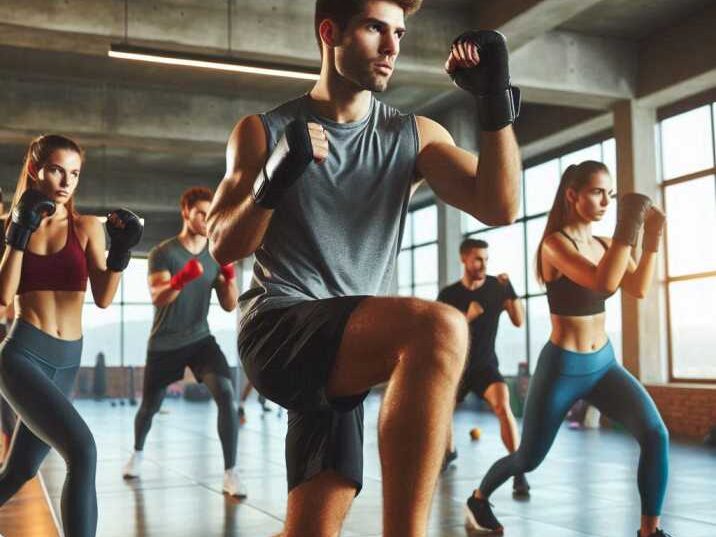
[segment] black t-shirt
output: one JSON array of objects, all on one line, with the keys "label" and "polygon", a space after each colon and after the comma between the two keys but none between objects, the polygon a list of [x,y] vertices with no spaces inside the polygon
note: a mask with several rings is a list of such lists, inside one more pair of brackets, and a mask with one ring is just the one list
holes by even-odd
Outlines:
[{"label": "black t-shirt", "polygon": [[467,313],[470,303],[474,301],[480,304],[485,311],[470,323],[471,342],[468,369],[478,369],[490,366],[498,367],[498,362],[495,350],[495,343],[498,327],[499,318],[504,308],[505,299],[515,299],[517,296],[510,282],[503,286],[494,276],[487,276],[483,285],[474,290],[469,290],[459,281],[445,288],[439,293],[438,301],[454,306],[463,313]]}]

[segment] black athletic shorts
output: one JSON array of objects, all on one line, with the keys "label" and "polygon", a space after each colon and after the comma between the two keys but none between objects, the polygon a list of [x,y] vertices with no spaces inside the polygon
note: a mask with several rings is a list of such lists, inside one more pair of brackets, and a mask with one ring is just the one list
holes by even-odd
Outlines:
[{"label": "black athletic shorts", "polygon": [[238,340],[239,354],[247,376],[259,393],[288,410],[288,429],[285,448],[289,491],[325,470],[333,470],[354,483],[358,493],[362,487],[363,449],[363,401],[369,392],[351,397],[328,400],[325,390],[349,317],[365,296],[351,296],[308,301],[286,308],[270,310],[259,314],[247,321],[241,329]]},{"label": "black athletic shorts", "polygon": [[469,368],[465,371],[458,389],[457,401],[462,402],[469,392],[473,392],[478,397],[484,399],[484,393],[489,386],[494,383],[505,383],[505,380],[497,367],[493,365],[488,365],[476,368]]},{"label": "black athletic shorts", "polygon": [[231,379],[231,372],[225,356],[214,337],[210,335],[198,341],[176,349],[163,351],[148,351],[144,375],[144,393],[151,393],[165,388],[172,383],[183,378],[185,367],[189,367],[199,383],[205,374],[211,373]]}]

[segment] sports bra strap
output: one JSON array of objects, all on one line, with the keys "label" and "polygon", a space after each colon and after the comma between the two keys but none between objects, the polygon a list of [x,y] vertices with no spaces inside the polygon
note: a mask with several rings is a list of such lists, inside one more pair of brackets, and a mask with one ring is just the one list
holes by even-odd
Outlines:
[{"label": "sports bra strap", "polygon": [[[579,248],[575,240],[571,237],[563,230],[559,230],[559,232],[571,242],[574,246],[579,252]],[[601,237],[595,236],[591,236],[600,243],[606,251],[608,248],[608,244]]]},{"label": "sports bra strap", "polygon": [[559,232],[569,240],[574,246],[577,251],[579,251],[579,249],[575,240],[571,237],[563,230],[560,229]]},{"label": "sports bra strap", "polygon": [[592,237],[596,240],[604,247],[605,251],[608,250],[608,246],[609,247],[605,240],[600,237],[596,236],[594,236]]}]

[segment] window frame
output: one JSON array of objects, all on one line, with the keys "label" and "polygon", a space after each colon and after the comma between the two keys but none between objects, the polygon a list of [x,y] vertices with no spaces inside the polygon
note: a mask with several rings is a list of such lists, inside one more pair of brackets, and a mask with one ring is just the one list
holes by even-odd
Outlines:
[{"label": "window frame", "polygon": [[[439,266],[439,234],[436,228],[436,237],[434,241],[430,241],[418,243],[413,243],[414,231],[414,223],[411,223],[411,235],[408,246],[404,248],[401,244],[398,254],[398,257],[405,252],[409,252],[411,262],[410,285],[410,296],[415,297],[416,283],[415,272],[415,250],[422,247],[434,245],[437,247],[438,257],[436,257],[436,270]],[[428,199],[409,208],[406,218],[412,218],[412,214],[420,210],[434,206],[437,213],[437,204],[435,200]],[[407,286],[401,286],[398,279],[397,286],[397,290],[399,294],[401,289],[407,289]],[[439,289],[439,274],[438,279],[434,283]],[[429,285],[424,282],[419,285]],[[396,274],[400,277],[397,270]]]},{"label": "window frame", "polygon": [[[691,100],[687,103],[692,106],[678,105],[672,105],[658,114],[657,131],[657,138],[658,148],[657,153],[660,183],[659,188],[664,207],[664,212],[668,215],[667,196],[667,189],[672,186],[686,183],[713,175],[714,186],[716,191],[716,127],[714,118],[716,114],[716,94],[710,95],[709,101]],[[714,166],[672,178],[664,179],[663,174],[663,150],[662,125],[665,120],[691,111],[708,104],[710,111],[709,117],[712,137],[712,149]],[[664,277],[662,282],[664,289],[666,328],[667,344],[668,382],[673,383],[702,384],[716,384],[716,377],[681,377],[676,375],[674,367],[676,362],[672,325],[671,298],[671,283],[700,280],[716,277],[716,270],[694,273],[671,276],[669,272],[669,246],[668,235],[665,234],[664,241],[663,270]]]}]

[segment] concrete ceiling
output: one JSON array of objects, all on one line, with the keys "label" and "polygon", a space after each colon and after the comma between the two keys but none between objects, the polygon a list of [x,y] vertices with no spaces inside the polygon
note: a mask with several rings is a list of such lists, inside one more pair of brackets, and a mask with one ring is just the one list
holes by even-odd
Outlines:
[{"label": "concrete ceiling", "polygon": [[[41,132],[61,132],[75,137],[88,148],[79,201],[84,210],[103,210],[118,203],[131,206],[156,225],[147,229],[152,238],[176,232],[176,202],[183,188],[195,184],[216,185],[223,174],[225,142],[237,118],[262,111],[310,89],[308,82],[117,60],[106,56],[111,43],[126,42],[165,50],[224,55],[228,53],[238,58],[314,68],[320,63],[313,32],[313,0],[231,0],[230,34],[226,0],[182,0],[114,1],[79,0],[3,0],[0,9],[0,187],[12,192],[26,142]],[[517,134],[535,151],[545,148],[539,141],[562,129],[575,135],[610,126],[606,118],[615,102],[637,98],[660,104],[716,85],[716,55],[696,52],[716,50],[716,6],[713,1],[690,0],[425,0],[422,10],[408,21],[408,31],[391,89],[379,97],[406,111],[416,110],[442,120],[463,146],[476,147],[476,128],[464,93],[454,88],[441,69],[451,40],[467,28],[490,27],[504,31],[510,45],[512,82],[522,88],[526,106]],[[668,51],[660,49],[665,41],[671,44]]]},{"label": "concrete ceiling", "polygon": [[560,26],[561,30],[569,31],[605,37],[611,37],[633,41],[639,41],[682,20],[687,16],[697,12],[713,4],[713,0],[604,0],[577,15]]}]

